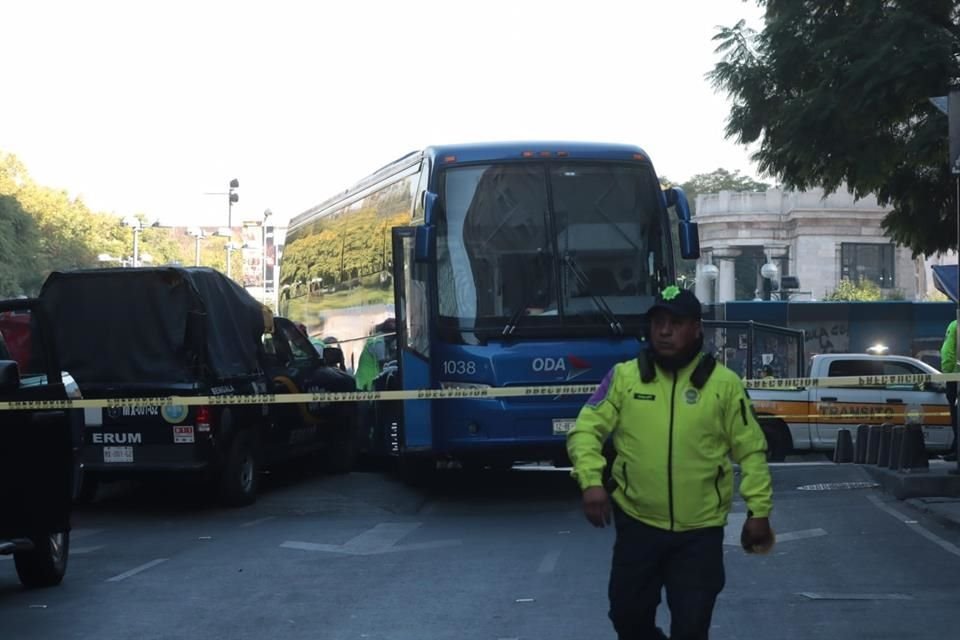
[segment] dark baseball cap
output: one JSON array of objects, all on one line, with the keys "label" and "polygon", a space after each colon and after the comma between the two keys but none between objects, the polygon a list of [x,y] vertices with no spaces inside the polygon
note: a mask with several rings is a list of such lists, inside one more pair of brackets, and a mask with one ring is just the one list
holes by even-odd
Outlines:
[{"label": "dark baseball cap", "polygon": [[653,304],[646,313],[648,317],[659,308],[679,317],[701,319],[702,315],[702,308],[699,299],[689,290],[681,288],[675,285],[671,285],[662,290],[656,297]]}]

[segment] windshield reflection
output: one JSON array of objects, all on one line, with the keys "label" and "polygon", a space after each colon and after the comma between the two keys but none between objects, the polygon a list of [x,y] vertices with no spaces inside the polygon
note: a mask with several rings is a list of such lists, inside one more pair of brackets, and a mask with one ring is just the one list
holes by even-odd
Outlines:
[{"label": "windshield reflection", "polygon": [[441,321],[462,329],[487,328],[506,335],[528,328],[569,326],[606,328],[608,333],[620,316],[640,316],[651,303],[659,279],[665,277],[667,240],[662,232],[659,188],[648,166],[636,164],[569,162],[493,164],[452,168],[445,172],[442,189],[443,213],[438,223],[438,298]]}]

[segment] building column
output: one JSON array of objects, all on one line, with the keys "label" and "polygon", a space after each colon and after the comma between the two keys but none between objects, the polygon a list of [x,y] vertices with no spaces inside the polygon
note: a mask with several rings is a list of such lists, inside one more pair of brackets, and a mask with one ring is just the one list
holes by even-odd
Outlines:
[{"label": "building column", "polygon": [[716,284],[714,280],[704,277],[703,272],[704,263],[698,262],[696,266],[695,295],[702,304],[713,304],[714,300],[714,295]]},{"label": "building column", "polygon": [[735,300],[736,293],[735,280],[735,266],[734,259],[741,254],[738,249],[725,248],[727,249],[714,250],[713,255],[719,270],[718,282],[717,303],[723,303]]}]

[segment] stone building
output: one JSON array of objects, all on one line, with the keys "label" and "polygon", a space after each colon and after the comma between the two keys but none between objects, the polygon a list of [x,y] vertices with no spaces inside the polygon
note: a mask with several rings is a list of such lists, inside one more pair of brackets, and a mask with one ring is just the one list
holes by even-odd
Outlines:
[{"label": "stone building", "polygon": [[[897,247],[883,233],[881,222],[889,209],[879,206],[873,196],[857,200],[844,190],[825,196],[821,189],[799,192],[774,189],[764,192],[723,192],[697,196],[695,221],[699,224],[702,257],[696,264],[696,292],[702,301],[716,303],[740,299],[781,298],[799,301],[819,300],[836,288],[844,277],[856,282],[867,279],[879,285],[886,297],[913,300],[927,300],[934,291],[929,267],[931,263],[956,263],[956,254],[913,259],[909,248]],[[760,275],[761,266],[768,263],[777,265],[776,277],[768,281]],[[781,285],[799,285],[782,293],[768,292]],[[794,283],[784,276],[796,277]]]}]

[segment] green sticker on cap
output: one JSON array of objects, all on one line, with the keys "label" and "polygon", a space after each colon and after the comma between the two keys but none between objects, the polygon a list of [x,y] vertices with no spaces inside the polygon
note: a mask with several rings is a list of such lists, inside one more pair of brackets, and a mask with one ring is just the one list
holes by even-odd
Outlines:
[{"label": "green sticker on cap", "polygon": [[662,291],[661,296],[664,300],[672,300],[678,296],[681,291],[679,287],[675,285],[671,285],[666,288]]}]

